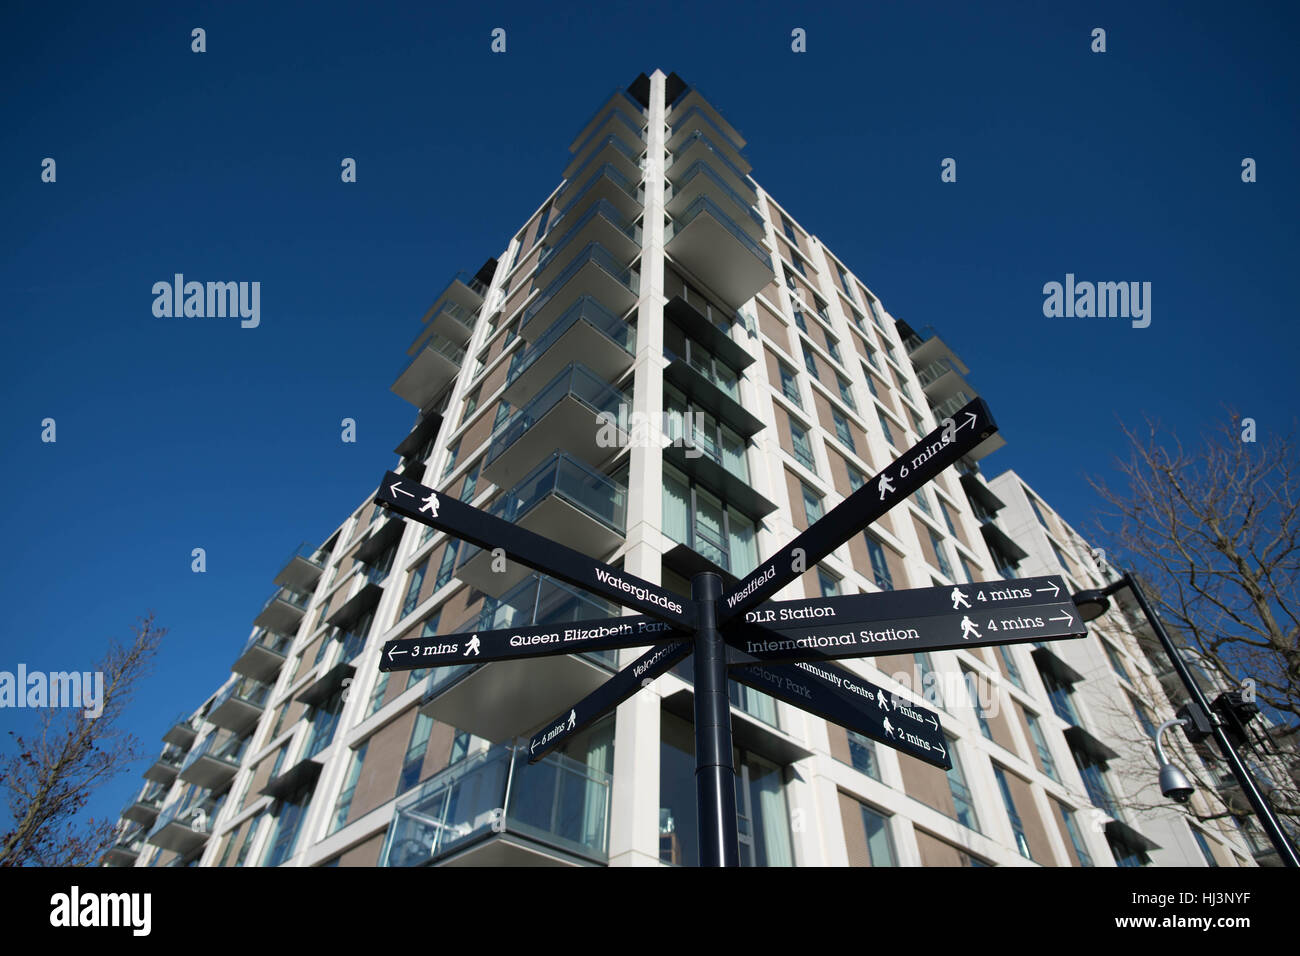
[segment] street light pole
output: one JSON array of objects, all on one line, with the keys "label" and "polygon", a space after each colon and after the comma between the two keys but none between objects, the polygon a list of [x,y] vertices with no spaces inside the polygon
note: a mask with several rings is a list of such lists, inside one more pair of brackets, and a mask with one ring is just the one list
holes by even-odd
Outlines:
[{"label": "street light pole", "polygon": [[[1118,581],[1099,591],[1086,591],[1074,596],[1076,605],[1083,611],[1085,604],[1091,605],[1092,618],[1103,612],[1108,604],[1106,599],[1126,585],[1133,592],[1138,604],[1193,702],[1209,719],[1212,734],[1230,768],[1276,849],[1285,866],[1300,867],[1300,857],[1282,827],[1272,808],[1258,787],[1251,772],[1235,749],[1186,663],[1178,652],[1159,618],[1154,612],[1136,579],[1126,571]],[[1092,619],[1084,612],[1084,621]]]}]

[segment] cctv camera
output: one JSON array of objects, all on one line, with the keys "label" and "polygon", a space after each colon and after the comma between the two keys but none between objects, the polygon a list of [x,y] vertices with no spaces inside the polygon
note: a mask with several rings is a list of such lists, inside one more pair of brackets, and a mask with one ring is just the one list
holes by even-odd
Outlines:
[{"label": "cctv camera", "polygon": [[1180,804],[1188,802],[1193,792],[1194,788],[1182,772],[1172,764],[1165,764],[1160,769],[1159,775],[1161,791],[1164,796]]}]

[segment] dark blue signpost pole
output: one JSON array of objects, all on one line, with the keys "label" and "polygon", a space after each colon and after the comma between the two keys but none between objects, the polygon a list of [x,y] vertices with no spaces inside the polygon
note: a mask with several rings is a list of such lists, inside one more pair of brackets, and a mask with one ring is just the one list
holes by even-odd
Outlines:
[{"label": "dark blue signpost pole", "polygon": [[715,572],[700,572],[692,578],[692,595],[697,603],[697,629],[695,634],[694,687],[697,801],[699,844],[699,862],[701,866],[739,866],[739,851],[726,646],[717,629],[717,604],[722,594],[722,580]]}]

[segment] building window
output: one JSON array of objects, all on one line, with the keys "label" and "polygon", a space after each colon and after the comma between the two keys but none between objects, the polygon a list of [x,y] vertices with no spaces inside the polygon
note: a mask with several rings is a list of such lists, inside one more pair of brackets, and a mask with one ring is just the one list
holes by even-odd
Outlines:
[{"label": "building window", "polygon": [[458,548],[460,544],[460,539],[449,538],[443,553],[435,583],[434,589],[435,593],[443,587],[451,580],[455,565]]},{"label": "building window", "polygon": [[931,529],[927,529],[931,544],[935,554],[938,567],[942,574],[951,580],[955,580],[954,574],[945,552],[943,539]]},{"label": "building window", "polygon": [[850,383],[841,376],[836,375],[837,384],[841,398],[849,408],[856,411],[856,404],[854,400]]},{"label": "building window", "polygon": [[753,521],[705,489],[694,484],[683,474],[666,465],[663,474],[663,531],[671,539],[687,546],[730,573],[737,575],[746,574],[758,564]]},{"label": "building window", "polygon": [[380,673],[373,690],[367,707],[366,714],[367,718],[380,710],[386,691],[391,672],[385,671]]},{"label": "building window", "polygon": [[852,290],[852,286],[844,269],[836,263],[836,269],[840,283],[846,295],[852,303],[856,301]]},{"label": "building window", "polygon": [[852,452],[856,453],[856,450],[852,435],[847,420],[837,411],[832,408],[832,417],[837,438]]},{"label": "building window", "polygon": [[1020,672],[1012,654],[1009,645],[1003,644],[997,645],[1007,676],[1016,687],[1023,690],[1024,688]]},{"label": "building window", "polygon": [[807,525],[812,525],[824,515],[820,496],[805,485],[801,485]]},{"label": "building window", "polygon": [[825,337],[827,352],[836,363],[843,365],[843,361],[839,350],[837,341],[828,334]]},{"label": "building window", "polygon": [[346,824],[351,804],[360,775],[369,741],[363,743],[353,752],[344,785],[337,802],[331,832],[335,832],[340,829]]},{"label": "building window", "polygon": [[1077,725],[1079,721],[1073,708],[1071,699],[1072,691],[1070,686],[1059,680],[1056,675],[1048,671],[1040,669],[1040,674],[1054,711],[1061,719],[1072,725]]},{"label": "building window", "polygon": [[895,442],[887,418],[881,410],[877,409],[878,420],[886,440],[889,445],[894,446]]},{"label": "building window", "polygon": [[867,545],[876,586],[882,590],[894,590],[892,577],[883,547],[868,531],[864,535]]},{"label": "building window", "polygon": [[846,731],[851,764],[856,770],[880,781],[879,768],[873,742],[868,738],[854,731]]},{"label": "building window", "polygon": [[808,334],[808,329],[806,321],[802,311],[802,307],[800,303],[794,296],[794,288],[791,282],[791,305],[793,317],[796,325],[803,333]]},{"label": "building window", "polygon": [[864,367],[864,373],[866,380],[868,389],[872,396],[878,399],[880,398],[877,386],[875,382],[874,377],[871,373],[867,372]]},{"label": "building window", "polygon": [[1063,554],[1054,542],[1048,541],[1056,558],[1061,567],[1065,570],[1067,574],[1070,573],[1070,568]]},{"label": "building window", "polygon": [[332,693],[330,697],[318,707],[312,709],[310,738],[304,758],[311,758],[329,746],[339,721],[343,692],[341,688]]},{"label": "building window", "polygon": [[798,243],[797,234],[790,220],[784,214],[780,214],[784,233],[791,243],[797,247]]},{"label": "building window", "polygon": [[978,675],[974,672],[963,668],[963,680],[967,687],[972,707],[978,721],[983,736],[990,741],[994,739],[982,706],[979,699],[977,683]]},{"label": "building window", "polygon": [[480,387],[476,387],[465,399],[465,409],[461,421],[462,425],[467,422],[477,407],[480,394]]},{"label": "building window", "polygon": [[302,821],[305,816],[305,807],[306,795],[302,795],[297,798],[304,802],[295,802],[288,800],[280,801],[275,816],[276,824],[263,865],[267,867],[278,866],[291,856]]},{"label": "building window", "polygon": [[1106,640],[1102,639],[1101,643],[1112,668],[1117,675],[1126,681],[1131,682],[1131,679],[1125,667],[1122,659],[1118,653]]},{"label": "building window", "polygon": [[969,584],[976,584],[974,575],[965,557],[959,554],[959,563],[962,570],[965,582]]},{"label": "building window", "polygon": [[1045,774],[1053,780],[1059,780],[1054,760],[1052,756],[1042,727],[1036,715],[1025,710],[1026,723]]},{"label": "building window", "polygon": [[480,467],[482,459],[475,462],[465,474],[463,485],[459,496],[459,500],[467,503],[472,501],[475,494]]},{"label": "building window", "polygon": [[818,369],[815,357],[807,343],[801,342],[801,348],[805,366],[807,370],[814,378],[818,378]]},{"label": "building window", "polygon": [[869,345],[865,345],[866,351],[866,356],[868,361],[872,367],[879,371],[880,367],[877,355],[877,351]]},{"label": "building window", "polygon": [[433,724],[433,719],[423,714],[418,714],[407,747],[398,781],[397,794],[402,794],[418,783]]},{"label": "building window", "polygon": [[1081,748],[1072,745],[1070,749],[1083,781],[1088,795],[1094,806],[1113,816],[1118,816],[1118,808],[1105,777],[1106,765]]},{"label": "building window", "polygon": [[954,522],[948,509],[945,503],[941,497],[937,497],[939,508],[943,518],[949,534],[955,538],[958,537],[957,531]]},{"label": "building window", "polygon": [[865,476],[857,469],[852,465],[845,462],[851,493],[855,492],[865,484]]},{"label": "building window", "polygon": [[260,828],[263,816],[259,815],[249,826],[247,830],[234,864],[235,867],[242,867],[254,841],[256,834]]},{"label": "building window", "polygon": [[802,408],[802,404],[798,385],[795,373],[784,364],[779,362],[778,365],[782,389],[782,393],[798,407]]},{"label": "building window", "polygon": [[1051,530],[1041,510],[1038,502],[1032,494],[1027,494],[1028,499],[1034,514],[1041,526],[1045,529]]},{"label": "building window", "polygon": [[839,595],[840,591],[839,579],[819,566],[818,571],[819,586],[821,591],[822,597],[830,597]]},{"label": "building window", "polygon": [[1192,834],[1206,862],[1207,867],[1213,867],[1217,868],[1219,866],[1206,839],[1199,829],[1195,827],[1190,827]]},{"label": "building window", "polygon": [[897,866],[890,836],[887,818],[863,805],[859,804],[864,828],[869,859],[871,867]]},{"label": "building window", "polygon": [[1092,867],[1093,863],[1079,832],[1075,818],[1075,811],[1061,806],[1060,808],[1065,825],[1076,855],[1082,867]]},{"label": "building window", "polygon": [[949,788],[954,806],[955,819],[964,826],[972,830],[978,831],[978,823],[970,791],[965,780],[955,741],[951,737],[946,737],[952,767],[946,774]]},{"label": "building window", "polygon": [[1005,807],[1011,825],[1018,850],[1023,857],[1032,860],[1032,855],[1024,831],[1022,822],[1015,805],[1004,771],[996,764],[992,764],[993,770]]},{"label": "building window", "polygon": [[460,449],[460,441],[458,440],[449,450],[448,459],[444,469],[441,480],[445,480],[454,470]]},{"label": "building window", "polygon": [[401,613],[403,617],[412,612],[418,603],[419,595],[428,563],[427,560],[412,571],[408,584],[408,588],[403,603]]},{"label": "building window", "polygon": [[1107,841],[1115,860],[1117,867],[1141,867],[1147,865],[1151,862],[1144,851],[1139,848],[1132,846],[1108,832]]},{"label": "building window", "polygon": [[791,418],[790,427],[793,451],[795,459],[811,470],[816,470],[811,445],[807,431]]},{"label": "building window", "polygon": [[1143,703],[1129,692],[1128,697],[1139,722],[1147,736],[1154,741],[1158,728],[1149,710]]}]

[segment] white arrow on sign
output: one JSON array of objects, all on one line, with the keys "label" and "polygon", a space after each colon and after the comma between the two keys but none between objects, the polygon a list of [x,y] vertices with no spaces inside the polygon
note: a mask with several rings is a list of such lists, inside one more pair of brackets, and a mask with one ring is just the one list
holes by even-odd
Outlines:
[{"label": "white arrow on sign", "polygon": [[931,715],[926,721],[930,723],[937,729],[935,730],[939,729],[939,724],[937,720]]},{"label": "white arrow on sign", "polygon": [[390,492],[395,495],[402,494],[412,498],[417,497],[412,493],[406,492],[399,487],[397,483],[390,486]]},{"label": "white arrow on sign", "polygon": [[1073,624],[1073,617],[1066,611],[1062,611],[1062,616],[1049,618],[1050,620],[1057,621],[1063,621],[1068,624]]},{"label": "white arrow on sign", "polygon": [[968,420],[962,424],[957,426],[956,430],[958,431],[963,427],[972,426],[977,420],[977,416],[971,412],[967,412]]},{"label": "white arrow on sign", "polygon": [[404,650],[398,651],[395,645],[390,648],[388,655],[390,663],[393,659],[394,654],[400,654],[404,655],[409,652]]},{"label": "white arrow on sign", "polygon": [[[1053,582],[1049,582],[1050,589],[1052,593],[1054,597],[1059,594],[1060,590]],[[1038,588],[1035,593],[1040,593],[1049,590],[1049,588]]]},{"label": "white arrow on sign", "polygon": [[939,743],[935,741],[934,746],[935,748],[940,750],[941,754],[946,758],[946,749]]}]

